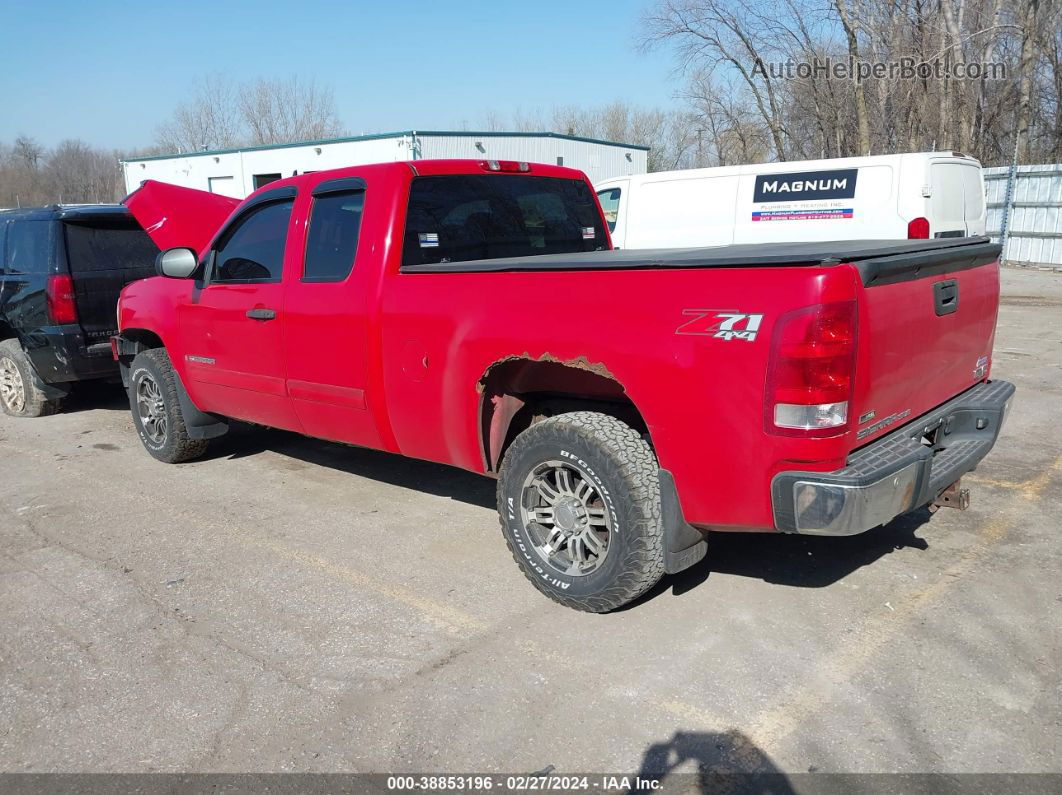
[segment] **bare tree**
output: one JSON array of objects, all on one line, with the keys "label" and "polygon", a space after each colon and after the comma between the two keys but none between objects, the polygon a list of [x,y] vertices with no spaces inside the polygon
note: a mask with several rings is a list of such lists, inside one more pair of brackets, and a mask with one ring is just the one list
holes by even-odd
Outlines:
[{"label": "bare tree", "polygon": [[[857,153],[861,155],[869,155],[871,150],[870,130],[865,87],[861,78],[857,75],[854,81],[854,101],[858,130],[858,148]],[[833,0],[845,34],[848,56],[855,61],[862,61],[862,55],[856,30],[857,22],[849,12],[847,0]],[[945,6],[951,0],[940,0]]]},{"label": "bare tree", "polygon": [[247,142],[253,145],[266,145],[341,136],[343,129],[338,117],[331,89],[318,87],[313,80],[301,80],[293,76],[285,79],[261,79],[240,87],[238,104],[243,127],[247,132]]},{"label": "bare tree", "polygon": [[1017,140],[1016,151],[1019,162],[1026,162],[1029,154],[1030,130],[1033,113],[1032,105],[1034,73],[1038,33],[1036,29],[1039,6],[1039,0],[1025,0],[1022,18],[1019,91],[1017,111]]},{"label": "bare tree", "polygon": [[43,202],[46,195],[40,171],[40,164],[44,154],[43,148],[32,138],[23,134],[18,136],[11,147],[5,146],[0,153],[0,206],[5,207],[30,206]]},{"label": "bare tree", "polygon": [[779,48],[777,38],[765,35],[764,17],[770,15],[770,8],[754,0],[665,0],[645,17],[646,34],[643,43],[647,46],[669,41],[677,48],[685,66],[711,71],[721,67],[737,75],[745,85],[764,123],[770,131],[775,157],[786,160],[785,123],[776,79],[763,66],[785,52]]},{"label": "bare tree", "polygon": [[117,153],[96,149],[79,140],[64,140],[50,153],[45,168],[45,178],[49,194],[59,203],[92,203],[113,202],[119,198],[121,179]]},{"label": "bare tree", "polygon": [[[1058,96],[1062,91],[1061,0],[815,0],[787,0],[768,5],[765,0],[659,0],[646,17],[644,45],[671,47],[685,69],[700,130],[709,131],[717,159],[725,160],[720,144],[730,131],[741,143],[765,136],[771,144],[768,156],[779,159],[954,148],[977,155],[986,165],[1009,162],[1017,137],[1022,162],[1059,156],[1062,119]],[[815,71],[810,77],[758,68],[762,63],[803,66],[850,60],[857,69],[844,79]],[[905,62],[907,73],[890,71]]]},{"label": "bare tree", "polygon": [[194,87],[191,98],[177,106],[170,118],[156,129],[156,145],[171,152],[180,153],[231,147],[245,143],[246,134],[242,126],[242,119],[238,105],[239,91],[228,78],[220,74],[212,74],[201,77]]},{"label": "bare tree", "polygon": [[692,161],[697,167],[720,166],[760,162],[770,159],[772,150],[771,136],[767,127],[759,116],[757,109],[748,102],[739,90],[734,90],[733,81],[725,81],[708,72],[701,72],[691,79],[687,97],[692,106],[692,115],[689,124],[696,136]]},{"label": "bare tree", "polygon": [[156,129],[156,146],[171,152],[190,152],[247,145],[266,145],[335,137],[343,134],[331,89],[319,87],[313,80],[305,81],[294,76],[281,79],[261,79],[237,85],[223,75],[213,74],[200,78],[190,99],[178,105],[171,117]]},{"label": "bare tree", "polygon": [[20,136],[12,146],[0,145],[0,207],[32,206],[53,203],[105,203],[117,201],[123,193],[118,152],[101,149],[77,140],[65,140],[51,150],[46,150],[27,136]]},{"label": "bare tree", "polygon": [[33,139],[25,135],[19,135],[16,139],[12,148],[12,155],[27,167],[33,170],[37,169],[44,149]]},{"label": "bare tree", "polygon": [[1045,80],[1044,95],[1042,105],[1043,125],[1047,142],[1044,148],[1046,161],[1058,163],[1062,158],[1062,9],[1056,9],[1053,24],[1047,27],[1043,39],[1043,46],[1048,76]]}]

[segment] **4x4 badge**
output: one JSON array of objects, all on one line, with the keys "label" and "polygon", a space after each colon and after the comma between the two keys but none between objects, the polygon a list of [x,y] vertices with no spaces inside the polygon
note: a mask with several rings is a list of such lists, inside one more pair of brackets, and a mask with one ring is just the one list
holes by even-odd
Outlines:
[{"label": "4x4 badge", "polygon": [[755,340],[763,319],[763,314],[753,314],[727,310],[683,309],[683,315],[694,316],[691,320],[678,327],[674,333],[684,335],[703,335],[727,341],[741,339],[750,342]]}]

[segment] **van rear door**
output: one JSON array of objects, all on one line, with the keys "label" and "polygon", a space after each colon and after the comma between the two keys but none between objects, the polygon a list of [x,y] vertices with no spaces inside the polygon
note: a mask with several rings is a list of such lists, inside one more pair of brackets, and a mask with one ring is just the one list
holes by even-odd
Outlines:
[{"label": "van rear door", "polygon": [[962,164],[964,199],[964,213],[967,235],[973,236],[984,235],[986,231],[987,211],[985,199],[985,191],[981,169],[979,165],[969,164]]},{"label": "van rear door", "polygon": [[930,163],[930,235],[935,238],[960,237],[966,236],[967,230],[965,214],[964,177],[965,165],[954,161],[935,161]]}]

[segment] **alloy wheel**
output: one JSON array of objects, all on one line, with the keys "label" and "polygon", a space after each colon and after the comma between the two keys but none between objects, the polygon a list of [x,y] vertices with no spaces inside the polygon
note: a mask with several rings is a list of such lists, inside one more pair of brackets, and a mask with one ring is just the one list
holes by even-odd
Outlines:
[{"label": "alloy wheel", "polygon": [[165,404],[158,383],[149,374],[143,374],[137,383],[136,392],[137,410],[144,432],[153,443],[161,445],[165,443],[168,426],[168,421],[165,409]]},{"label": "alloy wheel", "polygon": [[551,460],[534,467],[523,482],[521,503],[521,519],[536,551],[545,563],[555,570],[568,576],[585,576],[599,569],[609,553],[612,534],[612,520],[607,506],[590,477],[574,463]]},{"label": "alloy wheel", "polygon": [[25,409],[26,401],[25,385],[20,371],[14,361],[8,357],[1,357],[0,362],[0,399],[10,412],[19,414]]}]

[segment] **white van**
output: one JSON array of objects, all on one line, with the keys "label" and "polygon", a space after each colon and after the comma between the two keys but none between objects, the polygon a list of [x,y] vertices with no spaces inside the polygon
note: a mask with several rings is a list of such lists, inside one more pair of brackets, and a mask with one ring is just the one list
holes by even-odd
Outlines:
[{"label": "white van", "polygon": [[666,248],[725,245],[733,243],[956,237],[985,234],[986,222],[985,190],[979,161],[957,152],[927,152],[660,172],[615,178],[597,184],[596,190],[610,227],[614,245],[623,248]]}]

